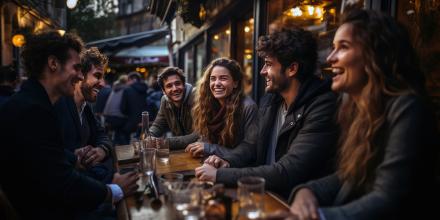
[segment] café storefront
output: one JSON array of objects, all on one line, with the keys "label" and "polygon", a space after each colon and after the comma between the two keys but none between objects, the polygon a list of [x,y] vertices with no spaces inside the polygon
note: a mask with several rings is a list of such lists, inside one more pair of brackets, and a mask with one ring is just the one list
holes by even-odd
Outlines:
[{"label": "caf\u00e9 storefront", "polygon": [[203,73],[203,68],[213,59],[223,56],[230,57],[240,62],[245,72],[245,86],[247,94],[251,95],[257,102],[263,93],[263,80],[259,73],[263,61],[256,56],[255,48],[257,43],[257,37],[268,33],[282,26],[300,26],[313,32],[319,40],[319,59],[321,67],[325,67],[325,57],[329,54],[333,36],[338,26],[338,21],[342,12],[351,7],[360,7],[384,12],[393,16],[408,27],[411,32],[413,39],[421,57],[422,66],[427,74],[428,89],[438,109],[440,109],[440,55],[440,45],[438,41],[440,33],[440,0],[404,0],[400,1],[394,0],[252,0],[237,1],[227,0],[158,1],[152,0],[150,4],[150,12],[157,15],[171,27],[172,39],[170,43],[177,65],[184,70],[190,83],[196,83]]}]

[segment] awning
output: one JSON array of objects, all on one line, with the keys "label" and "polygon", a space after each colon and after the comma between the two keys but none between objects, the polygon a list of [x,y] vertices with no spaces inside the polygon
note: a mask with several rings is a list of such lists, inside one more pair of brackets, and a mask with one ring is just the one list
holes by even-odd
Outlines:
[{"label": "awning", "polygon": [[116,53],[112,55],[111,59],[114,63],[125,64],[129,65],[132,64],[148,65],[153,64],[157,64],[165,66],[169,63],[168,56],[168,48],[165,46],[151,46],[147,45],[140,47],[131,47],[123,49]]},{"label": "awning", "polygon": [[110,51],[108,50],[114,51],[122,49],[125,47],[136,46],[141,46],[149,44],[155,41],[164,37],[169,33],[167,28],[163,28],[161,29],[153,30],[135,33],[111,38],[90,42],[86,44],[89,47],[93,47],[91,46],[97,47],[102,51]]},{"label": "awning", "polygon": [[150,46],[146,45],[148,46],[138,47],[132,47],[124,49],[123,49],[115,54],[113,55],[116,57],[153,57],[168,56],[168,48],[165,46]]}]

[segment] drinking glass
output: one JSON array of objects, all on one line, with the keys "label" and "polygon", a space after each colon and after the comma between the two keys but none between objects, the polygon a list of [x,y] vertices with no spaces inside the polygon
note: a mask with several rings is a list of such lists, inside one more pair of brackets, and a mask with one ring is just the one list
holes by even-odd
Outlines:
[{"label": "drinking glass", "polygon": [[172,195],[173,199],[172,203],[175,209],[178,213],[183,219],[200,219],[203,215],[203,209],[201,201],[201,189],[198,185],[191,182],[183,182],[178,189],[172,191]]},{"label": "drinking glass", "polygon": [[146,174],[148,176],[153,175],[154,171],[155,173],[156,163],[156,149],[154,148],[144,148],[143,150],[142,148],[139,154],[140,158],[140,169],[142,173],[142,174]]},{"label": "drinking glass", "polygon": [[141,142],[138,140],[132,140],[131,143],[132,146],[134,151],[134,155],[138,155],[140,151],[141,147]]},{"label": "drinking glass", "polygon": [[158,156],[159,161],[163,163],[168,164],[169,160],[169,156],[170,152],[169,147],[169,140],[165,138],[159,137],[160,138],[156,138],[157,158]]},{"label": "drinking glass", "polygon": [[172,203],[172,192],[180,188],[181,188],[182,183],[183,181],[184,175],[179,173],[166,173],[161,175],[160,175],[159,179],[160,185],[160,187],[164,195],[167,202]]},{"label": "drinking glass", "polygon": [[264,207],[264,195],[265,179],[258,177],[249,176],[247,177],[243,177],[238,180],[238,189],[239,211],[239,215],[247,219],[256,219],[261,218],[263,213]]}]

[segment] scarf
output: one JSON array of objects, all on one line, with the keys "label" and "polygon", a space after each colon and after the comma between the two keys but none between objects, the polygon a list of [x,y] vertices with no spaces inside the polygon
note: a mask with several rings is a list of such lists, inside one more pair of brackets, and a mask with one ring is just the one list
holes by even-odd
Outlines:
[{"label": "scarf", "polygon": [[220,134],[223,129],[225,125],[225,121],[226,107],[228,105],[225,105],[221,107],[220,108],[217,112],[212,119],[213,120],[208,121],[208,125],[207,125],[209,133],[209,137],[208,138],[211,143],[214,143],[219,144]]}]

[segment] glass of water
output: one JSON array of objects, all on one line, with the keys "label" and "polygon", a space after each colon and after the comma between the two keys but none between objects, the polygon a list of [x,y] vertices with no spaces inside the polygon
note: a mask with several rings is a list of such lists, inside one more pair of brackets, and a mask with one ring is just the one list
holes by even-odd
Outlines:
[{"label": "glass of water", "polygon": [[201,202],[201,188],[191,182],[182,182],[181,186],[177,189],[172,192],[173,196],[173,205],[179,216],[179,218],[186,219],[201,219],[203,215],[203,208]]},{"label": "glass of water", "polygon": [[169,140],[165,138],[159,137],[161,138],[156,138],[157,157],[160,163],[161,162],[167,164],[169,161],[169,156],[170,152],[169,145]]},{"label": "glass of water", "polygon": [[258,219],[262,217],[264,209],[264,196],[265,180],[260,177],[246,176],[248,177],[243,177],[238,180],[238,189],[237,191],[239,203],[239,215],[247,219]]},{"label": "glass of water", "polygon": [[140,165],[140,169],[142,173],[148,176],[153,175],[155,171],[156,167],[156,149],[154,148],[142,148],[139,153]]}]

